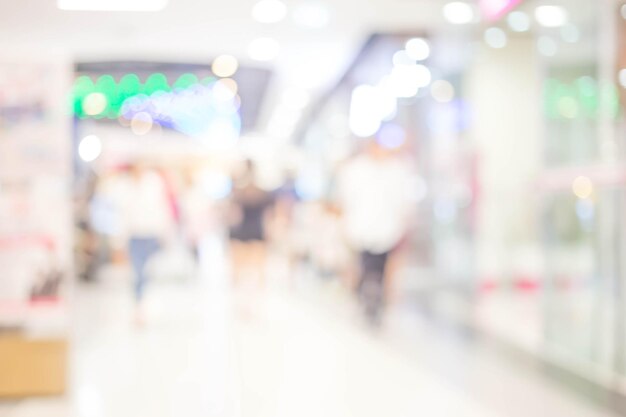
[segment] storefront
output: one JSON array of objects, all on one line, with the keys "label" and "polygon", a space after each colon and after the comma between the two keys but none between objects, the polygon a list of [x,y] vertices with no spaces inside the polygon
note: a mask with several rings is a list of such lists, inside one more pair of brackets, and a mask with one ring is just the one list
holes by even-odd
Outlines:
[{"label": "storefront", "polygon": [[[447,26],[427,34],[393,34],[373,36],[339,84],[311,116],[302,136],[305,148],[317,155],[347,156],[363,137],[380,135],[379,127],[390,123],[402,127],[408,153],[414,158],[420,177],[415,186],[415,197],[419,204],[411,260],[402,281],[404,295],[432,311],[476,327],[484,333],[611,388],[618,388],[615,377],[624,374],[625,309],[623,259],[626,237],[620,214],[624,209],[625,170],[621,167],[624,91],[626,80],[624,61],[625,6],[616,1],[589,2],[583,0],[547,5],[539,1],[509,2],[507,8],[495,11],[484,1],[480,22]],[[427,68],[430,79],[413,94],[397,94],[394,103],[372,110],[365,107],[364,115],[387,111],[380,125],[369,126],[367,117],[354,121],[354,96],[384,85],[385,74],[404,64],[402,54],[410,53],[409,40],[418,38],[430,47],[427,59],[412,59],[409,64]],[[319,171],[329,173],[328,162]]]}]

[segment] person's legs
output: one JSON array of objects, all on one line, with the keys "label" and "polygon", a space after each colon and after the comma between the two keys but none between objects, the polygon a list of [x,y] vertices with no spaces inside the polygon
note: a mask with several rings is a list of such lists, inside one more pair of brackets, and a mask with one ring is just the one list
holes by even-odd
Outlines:
[{"label": "person's legs", "polygon": [[254,271],[257,276],[258,287],[262,288],[265,286],[266,264],[266,246],[265,242],[261,241],[255,241],[250,243],[250,268]]},{"label": "person's legs", "polygon": [[244,242],[237,240],[231,240],[230,245],[231,267],[231,272],[232,282],[235,287],[240,285],[242,276],[245,270],[246,254],[246,245]]},{"label": "person's legs", "polygon": [[358,288],[359,295],[364,305],[367,314],[370,319],[374,320],[378,319],[382,308],[384,297],[384,284],[385,270],[389,253],[385,252],[380,254],[367,251],[363,251],[360,255],[361,265],[360,278]]},{"label": "person's legs", "polygon": [[157,238],[131,238],[129,242],[129,253],[135,276],[134,285],[134,290],[135,300],[139,303],[143,298],[147,278],[145,268],[148,261],[159,249],[159,244]]}]

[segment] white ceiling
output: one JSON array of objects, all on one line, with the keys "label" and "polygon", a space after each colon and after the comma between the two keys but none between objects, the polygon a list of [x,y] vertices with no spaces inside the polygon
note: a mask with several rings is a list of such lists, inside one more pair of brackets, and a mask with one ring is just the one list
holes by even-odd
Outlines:
[{"label": "white ceiling", "polygon": [[[373,30],[413,30],[441,22],[439,0],[324,0],[331,13],[331,24],[325,29],[301,29],[288,19],[276,24],[260,24],[251,19],[251,9],[256,0],[171,0],[166,8],[159,12],[83,12],[61,11],[57,9],[55,0],[0,1],[0,42],[6,43],[61,48],[68,51],[79,60],[117,59],[122,58],[145,59],[186,59],[202,61],[221,53],[230,53],[245,61],[247,45],[254,39],[261,36],[272,36],[280,42],[282,47],[281,57],[275,63],[278,67],[293,58],[300,63],[325,61],[330,66],[338,66],[338,58],[349,53]],[[301,0],[287,0],[288,6],[294,7]]]},{"label": "white ceiling", "polygon": [[[254,65],[273,67],[277,72],[275,91],[291,85],[305,86],[315,91],[329,85],[342,73],[369,34],[376,31],[413,32],[446,27],[441,12],[445,0],[314,0],[324,3],[331,12],[330,25],[323,29],[307,29],[299,27],[289,18],[277,24],[260,24],[251,19],[251,9],[257,0],[169,0],[169,5],[161,12],[78,12],[57,10],[56,0],[0,0],[0,49],[4,46],[18,47],[26,50],[57,49],[68,53],[77,61],[132,59],[143,60],[210,62],[217,54],[226,53],[234,55],[244,64],[251,64],[245,53],[250,41],[262,36],[274,37],[281,45],[281,54],[274,62]],[[593,3],[593,0],[553,0],[559,3]],[[305,0],[284,0],[290,10]],[[542,0],[528,0],[527,3],[535,4]]]}]

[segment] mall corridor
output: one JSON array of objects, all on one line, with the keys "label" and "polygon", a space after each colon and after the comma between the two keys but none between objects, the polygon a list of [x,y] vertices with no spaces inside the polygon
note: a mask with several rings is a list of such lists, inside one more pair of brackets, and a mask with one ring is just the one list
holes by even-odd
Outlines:
[{"label": "mall corridor", "polygon": [[153,417],[276,417],[299,416],[375,417],[379,416],[484,417],[608,417],[615,416],[605,406],[574,391],[536,367],[529,367],[458,331],[441,329],[417,314],[399,309],[389,315],[385,328],[371,329],[356,312],[347,294],[337,287],[304,277],[294,288],[276,274],[250,310],[236,304],[245,295],[232,293],[217,256],[199,278],[184,281],[156,282],[147,305],[145,323],[138,327],[132,319],[132,301],[128,291],[127,269],[106,271],[105,283],[78,287],[74,316],[71,387],[64,398],[27,399],[0,404],[1,417],[88,417],[149,415]]},{"label": "mall corridor", "polygon": [[626,49],[626,0],[0,0],[0,417],[626,417]]}]

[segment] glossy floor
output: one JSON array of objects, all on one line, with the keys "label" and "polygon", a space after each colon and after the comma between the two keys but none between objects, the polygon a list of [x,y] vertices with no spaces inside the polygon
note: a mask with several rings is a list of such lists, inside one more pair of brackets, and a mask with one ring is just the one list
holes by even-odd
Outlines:
[{"label": "glossy floor", "polygon": [[212,271],[197,279],[185,281],[168,280],[153,283],[145,310],[145,325],[136,327],[126,274],[110,274],[101,284],[79,287],[77,291],[73,338],[71,387],[67,396],[59,399],[38,399],[0,403],[0,416],[5,417],[167,417],[173,416],[294,417],[320,416],[397,417],[419,416],[480,417],[607,417],[613,415],[525,365],[503,358],[455,333],[422,321],[408,313],[397,312],[390,316],[383,330],[373,331],[361,322],[347,295],[335,285],[304,279],[295,287],[273,282],[262,292],[248,288],[235,292],[230,290],[221,271]]}]

